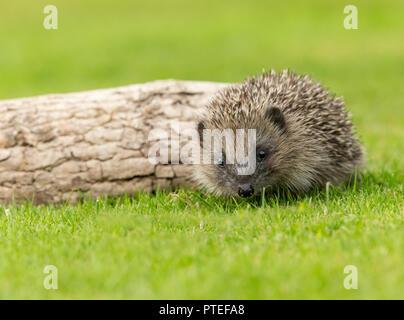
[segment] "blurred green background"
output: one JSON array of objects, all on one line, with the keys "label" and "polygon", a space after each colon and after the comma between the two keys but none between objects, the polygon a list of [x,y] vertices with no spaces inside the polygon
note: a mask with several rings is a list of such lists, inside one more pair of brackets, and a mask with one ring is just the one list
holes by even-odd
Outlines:
[{"label": "blurred green background", "polygon": [[[357,191],[307,197],[302,201],[256,209],[244,202],[240,204],[213,199],[201,200],[196,193],[179,193],[186,201],[199,206],[192,208],[164,193],[154,197],[145,195],[133,201],[125,198],[111,205],[108,201],[64,208],[44,207],[10,207],[10,214],[0,214],[0,297],[158,298],[394,298],[403,297],[404,184],[404,1],[234,1],[190,1],[180,0],[164,1],[46,0],[1,1],[0,10],[0,99],[112,87],[167,78],[229,82],[240,82],[247,76],[271,68],[278,70],[289,68],[308,74],[345,99],[366,149],[368,158],[363,187]],[[63,269],[62,289],[54,295],[41,289],[42,265],[54,261]],[[360,291],[347,291],[342,287],[343,265],[355,263],[361,266]],[[44,6],[52,3],[58,8],[59,30],[44,30]],[[344,7],[350,3],[358,7],[359,30],[344,30]],[[202,219],[207,227],[200,229]]]}]

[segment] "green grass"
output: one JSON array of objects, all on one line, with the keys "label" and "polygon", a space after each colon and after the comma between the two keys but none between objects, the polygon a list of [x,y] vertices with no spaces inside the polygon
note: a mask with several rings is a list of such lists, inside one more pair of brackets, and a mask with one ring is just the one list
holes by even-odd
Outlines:
[{"label": "green grass", "polygon": [[[404,298],[404,98],[402,93],[404,68],[404,3],[400,1],[353,1],[359,12],[359,30],[347,31],[343,27],[345,1],[171,1],[97,1],[57,0],[51,2],[59,8],[59,30],[47,31],[42,28],[43,8],[49,2],[24,0],[0,4],[0,99],[109,87],[166,78],[224,81],[235,82],[264,68],[291,68],[300,73],[309,73],[339,95],[343,95],[367,152],[368,161],[361,185],[355,188],[322,190],[294,200],[271,196],[251,202],[238,199],[219,199],[187,190],[177,190],[174,196],[168,192],[83,202],[72,206],[51,206],[13,205],[0,207],[0,298],[255,298],[259,299],[274,298]],[[59,290],[45,290],[43,270],[46,265],[58,266]],[[359,290],[346,290],[343,285],[345,265],[354,265],[358,268]]]}]

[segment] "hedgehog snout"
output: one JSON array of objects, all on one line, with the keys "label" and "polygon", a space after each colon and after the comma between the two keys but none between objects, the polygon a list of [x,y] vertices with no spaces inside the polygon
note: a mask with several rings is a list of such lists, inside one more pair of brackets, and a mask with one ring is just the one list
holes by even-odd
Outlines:
[{"label": "hedgehog snout", "polygon": [[254,194],[254,190],[251,184],[247,183],[248,184],[243,184],[239,185],[239,189],[238,192],[239,196],[244,197],[249,197],[253,195]]}]

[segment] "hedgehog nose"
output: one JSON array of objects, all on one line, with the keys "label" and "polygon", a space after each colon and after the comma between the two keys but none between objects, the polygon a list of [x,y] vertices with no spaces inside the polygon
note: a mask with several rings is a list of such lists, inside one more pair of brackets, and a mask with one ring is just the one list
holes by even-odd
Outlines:
[{"label": "hedgehog nose", "polygon": [[249,197],[254,194],[254,190],[251,184],[243,184],[239,186],[239,188],[238,192],[239,196],[244,197]]}]

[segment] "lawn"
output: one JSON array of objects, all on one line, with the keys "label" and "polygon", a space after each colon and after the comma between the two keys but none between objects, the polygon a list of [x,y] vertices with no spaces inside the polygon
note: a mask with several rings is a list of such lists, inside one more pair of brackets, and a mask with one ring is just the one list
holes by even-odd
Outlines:
[{"label": "lawn", "polygon": [[[105,1],[53,0],[59,12],[59,30],[45,30],[42,25],[45,1],[19,0],[0,4],[0,99],[110,87],[165,78],[234,82],[271,67],[278,70],[288,67],[322,82],[339,96],[343,96],[367,152],[367,163],[360,186],[316,191],[295,200],[273,195],[251,201],[236,199],[222,199],[189,190],[180,190],[112,199],[86,200],[79,204],[54,206],[8,205],[0,207],[0,299],[29,298],[66,299],[70,298],[213,299],[326,298],[331,299],[404,298],[404,53],[404,2],[400,1],[231,1]],[[347,30],[343,28],[344,8],[348,3],[358,6],[359,30]],[[46,290],[43,285],[45,265],[55,265],[58,270],[58,290]],[[358,289],[347,290],[344,286],[344,267],[354,265],[358,271]]]}]

